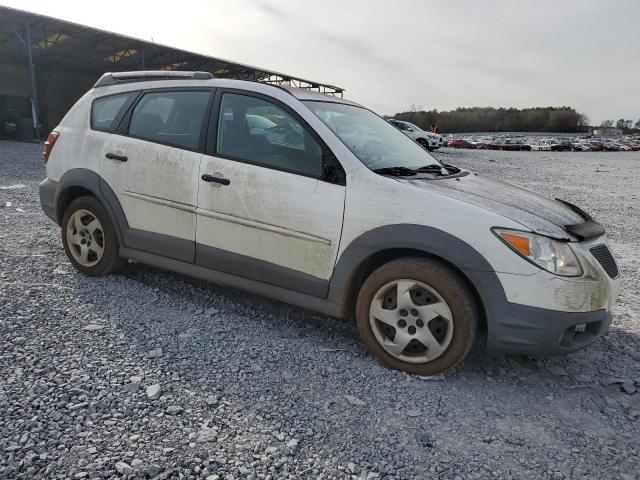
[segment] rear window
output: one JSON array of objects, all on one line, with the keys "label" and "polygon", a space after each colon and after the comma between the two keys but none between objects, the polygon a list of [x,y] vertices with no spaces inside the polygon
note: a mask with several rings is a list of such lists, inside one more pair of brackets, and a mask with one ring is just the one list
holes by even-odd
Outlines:
[{"label": "rear window", "polygon": [[127,92],[127,93],[112,95],[99,98],[93,102],[91,116],[91,127],[96,130],[113,132],[117,126],[115,123],[120,113],[127,102],[133,96],[133,92]]},{"label": "rear window", "polygon": [[196,150],[199,144],[201,130],[210,95],[209,91],[167,91],[146,93],[134,108],[130,121],[129,134],[134,137],[159,143]]}]

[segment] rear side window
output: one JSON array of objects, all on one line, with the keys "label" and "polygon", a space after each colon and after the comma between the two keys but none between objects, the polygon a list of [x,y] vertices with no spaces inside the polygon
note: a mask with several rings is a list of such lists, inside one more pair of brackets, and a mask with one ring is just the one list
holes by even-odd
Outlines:
[{"label": "rear side window", "polygon": [[107,131],[109,132],[114,131],[117,126],[115,123],[120,113],[127,102],[133,95],[132,91],[127,93],[119,94],[102,97],[97,99],[93,102],[91,116],[91,127],[96,130]]},{"label": "rear side window", "polygon": [[199,144],[201,130],[210,95],[209,91],[168,91],[164,92],[151,92],[144,94],[133,110],[129,128],[129,135],[142,139],[164,144],[191,149],[196,149]]}]

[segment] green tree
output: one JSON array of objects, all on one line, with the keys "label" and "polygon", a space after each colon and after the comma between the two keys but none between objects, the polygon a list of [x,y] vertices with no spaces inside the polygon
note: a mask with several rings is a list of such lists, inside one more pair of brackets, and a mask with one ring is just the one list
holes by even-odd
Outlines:
[{"label": "green tree", "polygon": [[586,131],[588,127],[588,118],[571,107],[541,107],[524,109],[483,107],[458,108],[454,110],[441,112],[434,110],[429,111],[419,110],[413,106],[409,111],[397,113],[393,116],[398,119],[411,122],[426,130],[433,124],[437,125],[441,133],[480,132],[528,132],[541,131],[561,133],[577,133]]}]

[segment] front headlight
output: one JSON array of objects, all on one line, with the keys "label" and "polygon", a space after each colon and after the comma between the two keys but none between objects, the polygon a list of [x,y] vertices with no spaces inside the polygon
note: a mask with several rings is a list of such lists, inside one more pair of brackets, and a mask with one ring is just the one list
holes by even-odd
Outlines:
[{"label": "front headlight", "polygon": [[583,271],[578,259],[568,243],[556,240],[537,234],[515,230],[498,229],[496,228],[492,230],[502,241],[514,251],[526,259],[540,267],[552,273],[562,276],[581,276]]}]

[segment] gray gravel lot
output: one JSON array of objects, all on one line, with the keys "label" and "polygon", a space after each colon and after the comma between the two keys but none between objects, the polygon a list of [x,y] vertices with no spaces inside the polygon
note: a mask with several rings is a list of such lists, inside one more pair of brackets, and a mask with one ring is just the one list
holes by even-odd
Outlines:
[{"label": "gray gravel lot", "polygon": [[342,478],[373,479],[437,478],[450,479],[485,478],[640,478],[640,292],[640,153],[599,153],[502,152],[442,150],[437,157],[581,205],[605,225],[622,268],[623,289],[614,314],[615,323],[611,333],[587,349],[572,355],[547,359],[487,356],[479,343],[463,364],[439,379],[421,379],[385,369],[363,351],[354,323],[340,321],[236,291],[139,265],[130,266],[125,274],[95,279],[76,274],[64,256],[58,228],[39,209],[37,185],[45,175],[38,144],[0,143],[0,478],[207,478],[211,479]]}]

